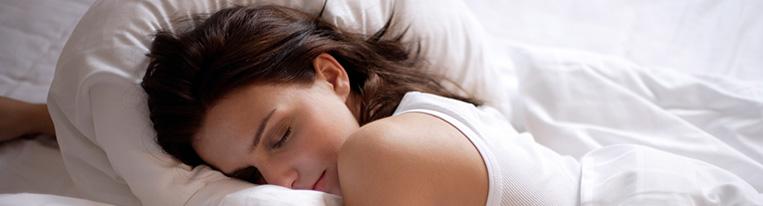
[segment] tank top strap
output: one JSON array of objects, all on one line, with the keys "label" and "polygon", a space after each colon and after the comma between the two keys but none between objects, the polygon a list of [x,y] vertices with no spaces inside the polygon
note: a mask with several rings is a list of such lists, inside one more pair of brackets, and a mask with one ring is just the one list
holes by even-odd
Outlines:
[{"label": "tank top strap", "polygon": [[477,106],[458,100],[427,93],[417,92],[410,92],[405,94],[393,115],[398,115],[410,112],[426,113],[444,120],[457,129],[469,140],[479,153],[487,170],[489,179],[487,205],[575,205],[578,201],[579,195],[578,191],[580,170],[578,162],[570,157],[564,157],[545,147],[535,142],[530,134],[525,133],[521,134],[516,132],[506,118],[497,111],[487,106]]},{"label": "tank top strap", "polygon": [[478,151],[487,169],[489,180],[487,205],[499,205],[501,201],[501,195],[502,185],[496,180],[500,180],[500,172],[496,158],[489,148],[489,144],[482,137],[481,130],[473,124],[474,118],[478,118],[474,113],[475,109],[474,105],[464,102],[431,94],[419,92],[408,92],[402,99],[399,105],[393,115],[398,115],[411,112],[416,112],[428,114],[437,117],[450,124],[460,131],[475,147]]}]

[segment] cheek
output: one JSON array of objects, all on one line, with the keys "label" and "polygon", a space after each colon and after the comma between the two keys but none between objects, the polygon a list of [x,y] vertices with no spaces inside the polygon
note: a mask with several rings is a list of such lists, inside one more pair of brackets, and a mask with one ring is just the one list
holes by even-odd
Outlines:
[{"label": "cheek", "polygon": [[291,142],[274,156],[275,158],[271,159],[271,164],[286,164],[292,167],[305,171],[311,171],[316,169],[323,168],[336,162],[336,156],[338,151],[335,147],[336,142],[320,137],[318,133],[312,132],[305,132],[299,134],[295,133]]},{"label": "cheek", "polygon": [[336,118],[336,114],[324,113],[313,113],[309,119],[302,125],[303,131],[300,131],[299,142],[297,147],[302,150],[309,151],[314,155],[334,159],[340,147],[352,132],[357,129],[357,123],[354,122],[354,119],[343,119]]},{"label": "cheek", "polygon": [[315,125],[314,129],[320,131],[313,133],[317,135],[313,139],[320,142],[315,143],[320,144],[330,148],[325,148],[337,151],[348,137],[356,130],[358,129],[357,123],[355,122],[354,118],[348,118],[336,115],[337,113],[332,114],[324,114],[325,119],[322,119],[315,121],[320,123]]},{"label": "cheek", "polygon": [[294,126],[299,134],[299,145],[294,145],[296,150],[307,152],[315,158],[320,158],[320,161],[334,162],[339,149],[347,138],[360,127],[352,114],[343,102],[329,96],[314,96],[308,100],[301,101],[294,112],[296,121]]},{"label": "cheek", "polygon": [[337,130],[332,129],[329,124],[324,124],[320,122],[314,122],[309,126],[305,126],[305,132],[299,136],[300,140],[297,144],[297,150],[300,150],[312,153],[312,156],[319,156],[324,157],[338,151],[338,147],[343,143],[343,138],[339,135]]}]

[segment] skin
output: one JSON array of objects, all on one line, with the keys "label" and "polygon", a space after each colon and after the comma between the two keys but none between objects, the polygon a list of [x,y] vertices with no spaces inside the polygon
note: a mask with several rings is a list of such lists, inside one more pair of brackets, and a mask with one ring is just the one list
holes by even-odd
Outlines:
[{"label": "skin", "polygon": [[[193,144],[195,149],[205,161],[227,174],[231,174],[240,169],[250,166],[258,167],[267,183],[297,189],[311,189],[325,171],[326,182],[319,190],[340,195],[341,191],[338,183],[337,154],[344,141],[359,128],[355,115],[349,108],[350,101],[349,81],[345,78],[336,78],[340,76],[346,77],[344,70],[328,69],[337,61],[328,55],[321,55],[315,65],[320,71],[317,75],[317,80],[310,85],[270,84],[249,86],[234,92],[211,108]],[[271,111],[274,111],[263,131],[260,142],[254,149],[250,149],[255,141],[256,131]],[[276,145],[285,135],[287,139],[276,149]]]},{"label": "skin", "polygon": [[25,135],[38,134],[43,134],[51,136],[55,134],[53,123],[48,113],[47,105],[43,104],[33,104],[12,99],[4,97],[0,97],[0,142],[15,139]]},{"label": "skin", "polygon": [[[487,171],[478,152],[463,134],[446,122],[430,115],[419,113],[408,113],[375,121],[360,128],[357,121],[359,105],[355,96],[351,93],[347,74],[339,63],[328,54],[322,54],[314,60],[313,65],[316,70],[316,80],[311,84],[256,84],[242,88],[229,94],[210,109],[193,143],[194,149],[208,164],[229,175],[243,168],[257,167],[267,183],[295,189],[317,190],[344,196],[345,205],[484,205],[487,197]],[[258,127],[266,121],[259,143],[253,147]]]}]

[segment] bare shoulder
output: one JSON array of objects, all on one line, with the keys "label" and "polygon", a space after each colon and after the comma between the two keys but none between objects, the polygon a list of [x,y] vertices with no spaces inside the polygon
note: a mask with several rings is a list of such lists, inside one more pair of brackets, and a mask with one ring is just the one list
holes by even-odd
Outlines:
[{"label": "bare shoulder", "polygon": [[467,138],[459,130],[437,117],[421,113],[406,113],[401,115],[378,120],[363,126],[346,141],[339,153],[338,161],[340,183],[346,205],[484,205],[487,197],[488,182],[487,171],[478,152]]}]

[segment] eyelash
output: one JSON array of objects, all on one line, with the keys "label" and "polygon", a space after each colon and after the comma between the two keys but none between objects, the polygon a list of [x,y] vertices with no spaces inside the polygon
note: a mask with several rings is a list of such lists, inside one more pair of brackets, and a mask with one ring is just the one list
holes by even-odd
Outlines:
[{"label": "eyelash", "polygon": [[272,147],[273,149],[277,149],[283,146],[283,145],[289,137],[291,133],[291,128],[289,127],[284,134]]}]

